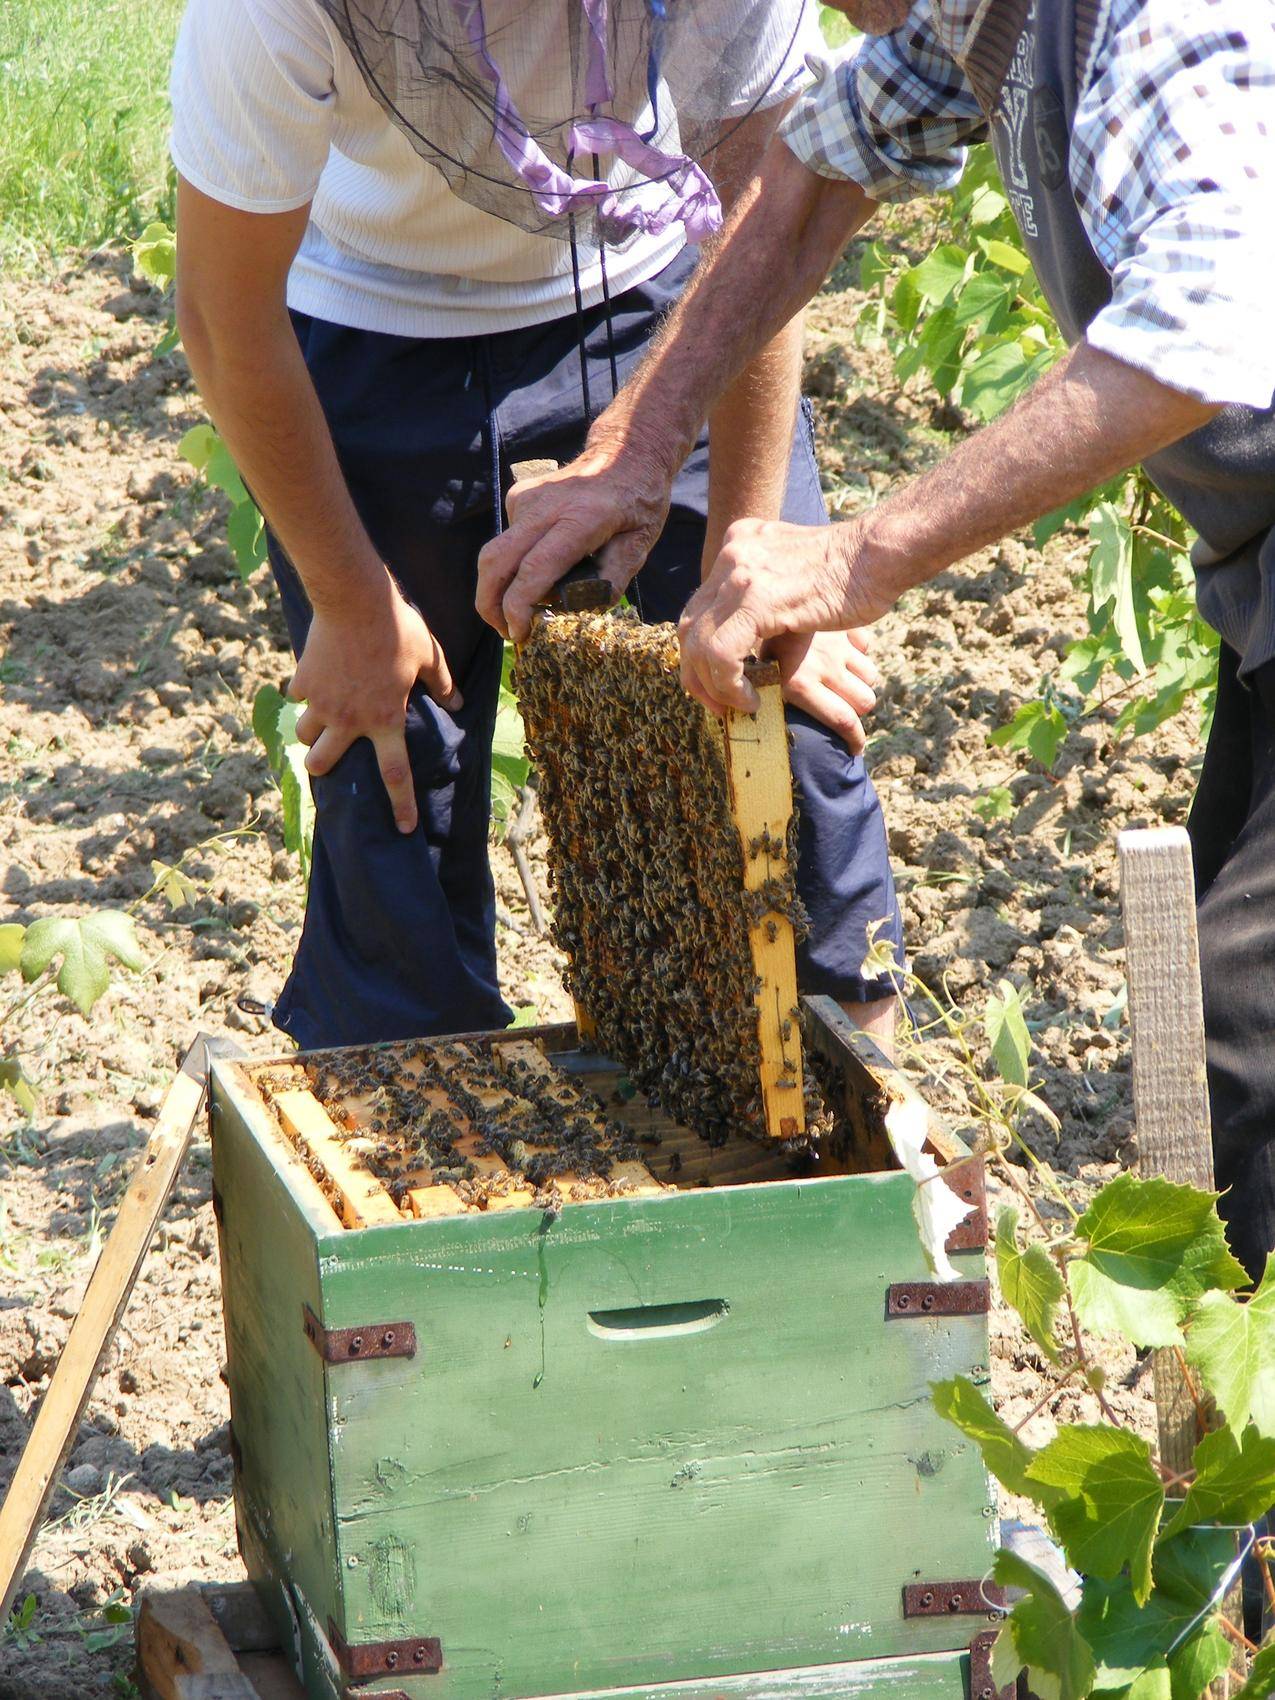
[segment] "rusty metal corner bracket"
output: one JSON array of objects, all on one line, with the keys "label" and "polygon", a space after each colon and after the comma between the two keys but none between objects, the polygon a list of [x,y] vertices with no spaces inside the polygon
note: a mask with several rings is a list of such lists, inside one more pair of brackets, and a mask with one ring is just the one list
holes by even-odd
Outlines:
[{"label": "rusty metal corner bracket", "polygon": [[903,1589],[903,1614],[905,1618],[966,1615],[985,1615],[998,1621],[1006,1609],[1005,1591],[1000,1585],[978,1578],[949,1581],[921,1581],[905,1585]]},{"label": "rusty metal corner bracket", "polygon": [[886,1291],[886,1319],[908,1319],[930,1317],[947,1317],[986,1314],[990,1311],[990,1283],[985,1279],[942,1283],[936,1282],[904,1282],[891,1284]]},{"label": "rusty metal corner bracket", "polygon": [[970,1214],[951,1231],[946,1242],[946,1250],[950,1253],[985,1249],[988,1241],[988,1218],[985,1167],[982,1157],[970,1156],[953,1161],[940,1171],[940,1177],[945,1185],[972,1208]]},{"label": "rusty metal corner bracket", "polygon": [[[441,1641],[435,1637],[423,1637],[354,1645],[347,1643],[330,1617],[328,1623],[328,1639],[342,1674],[349,1681],[360,1682],[383,1676],[435,1674],[443,1669]],[[391,1700],[384,1691],[377,1691],[376,1700]]]},{"label": "rusty metal corner bracket", "polygon": [[992,1649],[997,1637],[997,1630],[986,1630],[972,1638],[969,1650],[968,1685],[968,1700],[1014,1700],[1020,1689],[1020,1684],[1016,1681],[998,1689],[993,1678],[991,1661]]},{"label": "rusty metal corner bracket", "polygon": [[370,1359],[413,1358],[416,1352],[416,1337],[414,1324],[404,1321],[384,1323],[346,1329],[326,1329],[308,1304],[302,1303],[302,1324],[305,1335],[325,1362],[336,1364]]}]

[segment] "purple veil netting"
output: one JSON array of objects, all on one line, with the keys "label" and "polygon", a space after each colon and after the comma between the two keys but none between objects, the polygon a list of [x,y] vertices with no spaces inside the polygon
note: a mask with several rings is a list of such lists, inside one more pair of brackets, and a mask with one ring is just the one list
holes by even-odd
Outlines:
[{"label": "purple veil netting", "polygon": [[[733,125],[780,96],[779,79],[790,70],[804,0],[318,0],[344,39],[372,96],[421,157],[437,168],[460,200],[524,229],[573,241],[581,247],[622,247],[637,234],[656,235],[679,223],[690,241],[701,241],[721,224],[721,207],[710,176],[701,163]],[[589,156],[593,174],[576,173],[577,157]]]}]

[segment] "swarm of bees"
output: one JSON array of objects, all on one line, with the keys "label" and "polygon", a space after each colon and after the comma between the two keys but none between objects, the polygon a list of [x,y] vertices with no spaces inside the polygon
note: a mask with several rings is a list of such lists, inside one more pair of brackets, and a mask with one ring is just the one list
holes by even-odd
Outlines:
[{"label": "swarm of bees", "polygon": [[266,1099],[307,1086],[329,1115],[338,1137],[401,1205],[408,1188],[423,1184],[448,1185],[465,1205],[482,1209],[506,1193],[532,1194],[535,1205],[548,1208],[574,1197],[605,1197],[632,1189],[617,1166],[637,1163],[641,1149],[632,1132],[611,1118],[599,1100],[581,1083],[548,1066],[532,1067],[512,1048],[422,1040],[361,1050],[326,1052],[313,1059],[255,1070],[253,1079]]},{"label": "swarm of bees", "polygon": [[555,939],[569,959],[568,989],[595,1026],[597,1047],[624,1066],[647,1098],[715,1145],[738,1133],[765,1133],[758,1074],[760,1055],[749,927],[760,909],[788,915],[801,933],[805,923],[790,872],[763,893],[744,893],[744,846],[731,814],[720,727],[679,685],[675,627],[644,624],[626,609],[616,613],[568,615],[539,620],[517,663],[516,681],[550,843]]}]

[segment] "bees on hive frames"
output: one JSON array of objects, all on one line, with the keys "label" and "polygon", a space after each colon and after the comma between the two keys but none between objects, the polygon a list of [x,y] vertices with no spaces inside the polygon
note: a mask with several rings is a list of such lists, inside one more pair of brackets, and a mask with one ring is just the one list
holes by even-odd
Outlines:
[{"label": "bees on hive frames", "polygon": [[[716,1145],[735,1132],[766,1132],[759,1079],[761,1054],[750,926],[780,916],[800,930],[804,922],[792,877],[791,831],[776,844],[768,829],[745,847],[732,814],[722,730],[679,685],[675,628],[643,625],[632,613],[541,617],[519,655],[515,677],[551,845],[550,878],[555,900],[554,934],[569,958],[568,988],[595,1027],[597,1045],[623,1064],[648,1097]],[[745,893],[745,861],[770,851],[775,873],[762,890]]]}]

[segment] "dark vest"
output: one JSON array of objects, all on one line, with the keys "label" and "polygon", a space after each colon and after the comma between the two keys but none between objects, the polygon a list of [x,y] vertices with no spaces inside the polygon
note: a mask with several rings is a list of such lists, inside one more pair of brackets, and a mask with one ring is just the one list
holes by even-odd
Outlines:
[{"label": "dark vest", "polygon": [[[1089,323],[1111,299],[1112,281],[1088,239],[1071,186],[1067,157],[1079,90],[1086,85],[1088,63],[1108,8],[1101,0],[989,0],[963,66],[989,121],[990,137],[1004,183],[1039,283],[1069,345],[1081,340]],[[1194,554],[1201,614],[1242,654],[1245,673],[1275,655],[1275,449],[1275,409],[1226,406],[1202,428],[1146,460],[1146,472],[1201,536]]]}]

